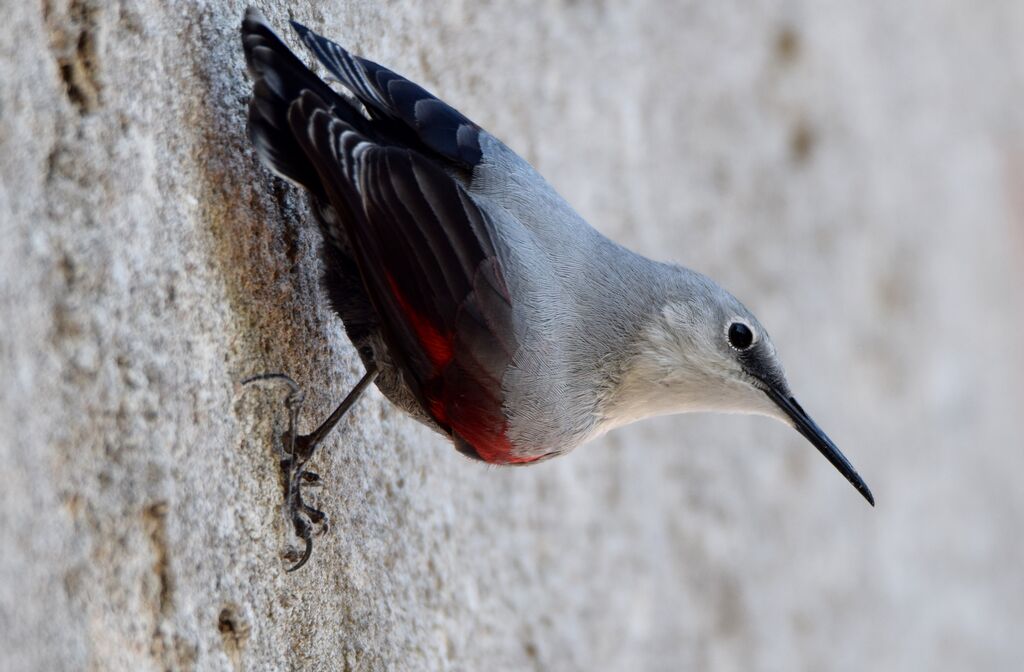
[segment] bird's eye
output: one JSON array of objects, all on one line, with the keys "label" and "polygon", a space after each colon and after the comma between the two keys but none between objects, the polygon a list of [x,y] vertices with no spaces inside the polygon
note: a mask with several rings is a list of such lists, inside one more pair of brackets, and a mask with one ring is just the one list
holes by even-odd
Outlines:
[{"label": "bird's eye", "polygon": [[742,322],[733,322],[728,329],[727,335],[729,343],[732,347],[740,351],[745,350],[751,346],[754,339],[754,335],[752,329]]}]

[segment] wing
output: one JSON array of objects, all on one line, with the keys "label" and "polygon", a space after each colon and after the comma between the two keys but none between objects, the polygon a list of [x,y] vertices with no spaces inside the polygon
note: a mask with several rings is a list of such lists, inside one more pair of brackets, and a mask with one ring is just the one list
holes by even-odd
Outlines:
[{"label": "wing", "polygon": [[369,121],[344,99],[313,73],[288,49],[257,10],[249,7],[242,22],[242,38],[248,71],[254,82],[253,96],[250,101],[248,126],[250,137],[261,159],[277,174],[308,189],[322,199],[323,193],[315,172],[289,130],[287,116],[289,105],[305,90],[309,90],[330,105],[335,114],[343,118],[366,135],[370,133]]},{"label": "wing", "polygon": [[435,155],[445,161],[464,170],[471,170],[481,160],[480,128],[459,112],[418,85],[372,61],[353,56],[337,44],[313,32],[301,24],[293,21],[292,25],[304,43],[317,58],[363,105],[372,119],[382,123],[376,128],[391,136],[392,141]]},{"label": "wing", "polygon": [[534,459],[519,454],[505,436],[506,422],[503,407],[502,379],[518,346],[512,327],[512,304],[492,234],[494,223],[457,182],[433,162],[414,150],[377,144],[331,112],[330,105],[308,90],[289,108],[291,130],[317,172],[333,206],[342,213],[364,283],[380,317],[391,354],[402,369],[405,380],[433,420],[450,433],[461,451],[492,463],[522,463]]}]

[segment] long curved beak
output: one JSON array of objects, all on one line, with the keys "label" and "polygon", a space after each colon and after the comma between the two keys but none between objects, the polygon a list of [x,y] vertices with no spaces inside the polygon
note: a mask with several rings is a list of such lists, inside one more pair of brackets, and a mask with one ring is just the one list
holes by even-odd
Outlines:
[{"label": "long curved beak", "polygon": [[787,395],[769,386],[766,391],[767,395],[779,406],[792,422],[794,428],[816,447],[819,451],[857,490],[871,505],[875,505],[873,495],[866,484],[849,461],[816,423],[810,417],[799,404],[794,397]]}]

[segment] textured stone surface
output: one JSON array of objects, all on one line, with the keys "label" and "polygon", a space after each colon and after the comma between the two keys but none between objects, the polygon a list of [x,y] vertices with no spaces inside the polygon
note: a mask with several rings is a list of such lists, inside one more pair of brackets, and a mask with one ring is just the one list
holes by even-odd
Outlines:
[{"label": "textured stone surface", "polygon": [[356,357],[317,289],[316,239],[301,198],[257,165],[243,133],[247,88],[237,32],[242,2],[45,0],[4,4],[0,57],[0,426],[0,668],[7,670],[322,669],[487,670],[909,670],[1018,669],[1024,606],[1024,453],[1018,425],[1024,394],[1021,348],[1024,224],[1024,3],[1006,1],[795,2],[328,2],[260,3],[277,26],[291,15],[435,90],[531,159],[598,228],[650,255],[683,261],[720,279],[758,313],[772,331],[800,397],[866,476],[880,504],[872,511],[796,433],[759,418],[681,417],[647,421],[538,468],[506,470],[472,464],[371,394],[317,461],[326,482],[317,499],[334,519],[307,569],[286,576],[280,554],[288,540],[271,440],[283,421],[279,391],[237,391],[240,378],[264,370],[287,370],[308,390],[307,426],[320,419],[361,374]]}]

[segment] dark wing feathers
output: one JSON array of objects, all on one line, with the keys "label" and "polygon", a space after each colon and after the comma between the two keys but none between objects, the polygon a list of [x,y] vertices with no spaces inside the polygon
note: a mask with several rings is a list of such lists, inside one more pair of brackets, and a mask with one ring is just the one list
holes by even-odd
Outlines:
[{"label": "dark wing feathers", "polygon": [[[418,342],[414,324],[402,318],[402,312],[394,312],[395,304],[382,304],[378,297],[389,295],[389,283],[377,273],[367,272],[373,262],[368,261],[380,255],[381,242],[373,234],[373,224],[354,181],[360,179],[360,174],[374,170],[373,166],[365,165],[361,158],[363,148],[373,147],[350,126],[330,115],[320,100],[307,91],[291,108],[289,115],[294,136],[302,147],[310,164],[315,167],[330,202],[341,213],[353,247],[364,283],[387,332],[388,340],[401,343]],[[420,396],[417,381],[431,369],[431,363],[421,348],[394,349],[393,354],[407,372],[413,374],[409,383],[415,393]]]},{"label": "dark wing feathers", "polygon": [[384,326],[391,353],[405,370],[407,383],[436,422],[452,434],[462,451],[492,462],[517,461],[504,434],[501,381],[516,347],[511,320],[511,302],[490,232],[493,225],[459,184],[440,168],[415,151],[374,144],[332,114],[313,94],[307,92],[292,108],[292,127],[311,164],[315,166],[331,201],[339,211],[352,213],[345,221],[365,285]]},{"label": "dark wing feathers", "polygon": [[293,21],[292,25],[304,43],[324,66],[364,105],[372,118],[391,123],[384,126],[399,144],[414,147],[418,145],[462,169],[471,170],[480,160],[482,155],[479,140],[480,128],[459,112],[418,85],[382,66],[369,60],[353,56],[337,44],[313,32],[301,24]]},{"label": "dark wing feathers", "polygon": [[314,74],[294,55],[258,14],[247,13],[242,25],[243,45],[248,70],[254,81],[253,94],[249,108],[249,129],[250,137],[261,158],[278,174],[307,188],[319,197],[323,197],[323,191],[316,177],[316,173],[305,157],[296,140],[288,130],[288,107],[305,90],[311,91],[338,115],[364,134],[371,134],[368,122],[352,108],[349,103]]},{"label": "dark wing feathers", "polygon": [[493,462],[523,462],[506,437],[501,381],[518,346],[512,324],[512,304],[493,236],[495,224],[452,175],[453,168],[468,170],[480,159],[479,129],[465,117],[418,86],[375,63],[349,55],[343,48],[293,23],[303,41],[366,110],[334,91],[301,64],[254,11],[242,25],[248,66],[255,80],[249,125],[260,156],[278,172],[306,186],[334,209],[343,223],[346,245],[337,249],[350,249],[380,324],[390,354],[422,408],[452,437],[461,452]]}]

